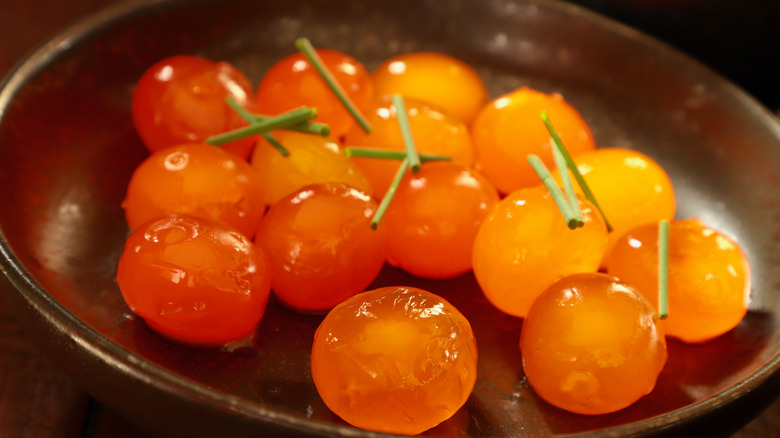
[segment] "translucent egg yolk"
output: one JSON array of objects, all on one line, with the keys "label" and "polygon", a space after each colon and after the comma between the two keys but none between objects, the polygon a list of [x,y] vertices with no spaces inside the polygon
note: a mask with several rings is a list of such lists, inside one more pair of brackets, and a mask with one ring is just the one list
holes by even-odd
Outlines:
[{"label": "translucent egg yolk", "polygon": [[[247,77],[240,71],[226,62],[216,62],[196,56],[180,55],[162,60],[148,69],[137,82],[133,93],[131,109],[134,124],[139,135],[146,146],[151,152],[185,143],[202,143],[209,137],[246,126],[242,118],[224,102],[227,97],[231,97],[238,103],[247,108],[251,107],[252,86]],[[247,160],[255,141],[254,138],[246,138],[225,144],[223,148]]]},{"label": "translucent egg yolk", "polygon": [[488,100],[488,94],[482,79],[473,68],[461,61],[448,55],[431,52],[412,52],[398,55],[388,59],[379,66],[372,74],[376,96],[396,94],[432,103],[444,109],[469,126],[477,113]]},{"label": "translucent egg yolk", "polygon": [[[356,122],[307,58],[302,53],[295,53],[277,62],[263,77],[258,87],[256,95],[256,111],[262,114],[275,115],[298,108],[303,105],[316,108],[317,112],[316,121],[328,124],[330,128],[330,135],[337,140]],[[317,49],[317,53],[328,70],[334,77],[348,97],[362,111],[371,101],[373,94],[373,85],[370,76],[363,65],[354,58],[338,51],[327,49]]]},{"label": "translucent egg yolk", "polygon": [[256,172],[247,162],[233,154],[214,146],[199,144],[187,144],[159,150],[151,155],[136,168],[129,183],[125,200],[122,204],[128,225],[132,229],[151,219],[168,214],[185,214],[208,218],[230,225],[251,239],[265,210],[265,197],[259,177]]},{"label": "translucent egg yolk", "polygon": [[503,312],[520,317],[525,316],[534,299],[555,281],[569,274],[584,272],[595,272],[598,268],[607,246],[607,234],[605,224],[593,206],[586,200],[579,201],[585,226],[570,231],[550,194],[541,186],[516,191],[496,204],[481,225],[476,236],[473,251],[473,270],[478,282],[489,301]]},{"label": "translucent egg yolk", "polygon": [[551,404],[575,413],[591,415],[605,414],[625,408],[652,391],[659,375],[667,360],[665,337],[657,325],[655,310],[641,295],[615,278],[604,274],[592,273],[568,276],[553,284],[534,302],[523,323],[520,342],[524,371],[528,381],[538,395]]},{"label": "translucent egg yolk", "polygon": [[387,232],[383,229],[371,230],[370,223],[377,207],[376,203],[372,198],[358,190],[340,183],[328,183],[307,186],[283,198],[271,207],[261,222],[255,240],[269,256],[273,291],[278,298],[289,307],[303,312],[320,313],[328,310],[350,296],[362,291],[375,279],[386,260],[387,250]]},{"label": "translucent egg yolk", "polygon": [[[580,172],[597,200],[612,228],[609,238],[607,254],[624,233],[644,223],[657,223],[661,220],[670,220],[674,217],[676,206],[676,199],[673,186],[667,174],[654,160],[638,151],[621,148],[603,148],[581,153],[573,157]],[[552,175],[559,181],[557,169]],[[581,193],[578,185],[576,190]]]},{"label": "translucent egg yolk", "polygon": [[416,276],[431,278],[447,278],[459,275],[471,270],[473,244],[478,228],[490,210],[499,200],[497,191],[482,175],[472,169],[447,162],[432,162],[423,164],[419,173],[408,173],[399,186],[380,225],[387,228],[390,236],[389,262]]},{"label": "translucent egg yolk", "polygon": [[[470,134],[466,126],[456,118],[429,104],[409,98],[404,99],[413,140],[418,152],[444,155],[450,157],[454,163],[469,167],[473,164],[474,156]],[[345,146],[365,147],[403,151],[405,147],[396,114],[396,110],[389,96],[375,101],[366,112],[366,116],[372,126],[372,132],[367,134],[357,127],[353,127],[345,137]],[[354,161],[368,177],[374,190],[375,197],[383,197],[391,183],[399,165],[398,161],[353,157]]]},{"label": "translucent egg yolk", "polygon": [[347,300],[332,310],[322,322],[315,335],[311,359],[312,378],[322,399],[333,412],[354,426],[375,431],[403,434],[418,434],[448,419],[465,403],[475,385],[477,370],[477,345],[471,328],[465,317],[449,303],[434,294],[415,288],[389,287],[362,293]]},{"label": "translucent egg yolk", "polygon": [[369,195],[373,193],[368,179],[363,173],[343,152],[333,140],[319,136],[289,131],[273,131],[273,136],[289,151],[289,156],[283,156],[261,136],[252,156],[251,163],[258,171],[261,184],[268,196],[267,202],[272,205],[285,196],[307,185],[330,182],[340,182],[355,188]]},{"label": "translucent egg yolk", "polygon": [[546,94],[527,87],[522,87],[516,90],[492,100],[479,112],[472,126],[474,146],[478,159],[477,166],[493,183],[501,193],[507,194],[520,188],[534,186],[539,182],[538,176],[527,162],[527,155],[532,154],[539,156],[548,168],[555,168],[550,142],[551,137],[540,116],[541,112],[545,111],[568,151],[572,155],[596,148],[591,131],[581,115],[558,94]]},{"label": "translucent egg yolk", "polygon": [[148,326],[166,337],[182,343],[215,346],[250,336],[263,315],[270,292],[268,268],[263,255],[247,238],[231,227],[206,219],[188,216],[163,216],[139,226],[130,236],[118,264],[117,280],[122,296],[132,311],[144,319]]},{"label": "translucent egg yolk", "polygon": [[[697,219],[671,221],[669,237],[668,296],[668,317],[662,321],[666,334],[686,342],[694,343],[707,341],[729,331],[739,324],[747,312],[751,285],[748,259],[736,242],[724,235],[704,225]],[[658,224],[645,224],[626,233],[617,243],[607,258],[608,272],[634,287],[656,306],[658,301]]]}]

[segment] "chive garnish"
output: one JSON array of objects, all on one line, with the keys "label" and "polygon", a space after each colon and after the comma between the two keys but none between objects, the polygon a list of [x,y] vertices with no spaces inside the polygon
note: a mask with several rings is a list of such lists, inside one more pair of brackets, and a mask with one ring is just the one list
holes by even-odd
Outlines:
[{"label": "chive garnish", "polygon": [[404,100],[402,96],[396,94],[391,97],[396,110],[396,115],[401,132],[407,155],[408,161],[413,174],[419,172],[421,163],[419,156],[416,150],[409,123],[408,116]]},{"label": "chive garnish", "polygon": [[285,148],[283,144],[276,139],[273,135],[268,132],[264,132],[260,134],[267,140],[269,144],[271,144],[282,156],[287,157],[290,155],[289,151]]},{"label": "chive garnish", "polygon": [[279,116],[269,118],[261,122],[253,123],[248,126],[214,136],[210,137],[205,141],[207,144],[220,145],[237,140],[272,130],[298,124],[316,117],[316,110],[312,108],[301,107],[279,115]]},{"label": "chive garnish", "polygon": [[599,204],[596,200],[587,184],[570,155],[566,149],[557,133],[553,127],[546,113],[547,112],[542,112],[541,117],[552,137],[553,141],[564,158],[568,166],[581,188],[586,197],[595,207],[600,214],[604,221],[608,232],[612,232],[612,228]]},{"label": "chive garnish", "polygon": [[668,315],[668,274],[669,252],[669,240],[670,222],[667,220],[662,220],[659,222],[658,259],[658,311],[660,319],[666,319]]},{"label": "chive garnish", "polygon": [[577,226],[580,227],[584,226],[584,222],[579,204],[565,159],[557,147],[553,143],[552,147],[553,155],[561,180],[566,198],[568,201],[572,213],[577,222]]},{"label": "chive garnish", "polygon": [[390,203],[406,171],[410,165],[408,158],[404,158],[396,173],[392,182],[375,213],[370,224],[371,229],[376,230]]},{"label": "chive garnish", "polygon": [[572,212],[569,204],[563,193],[542,161],[538,156],[532,154],[527,156],[527,160],[544,184],[548,190],[570,229],[578,228],[579,224],[576,218]]},{"label": "chive garnish", "polygon": [[349,98],[346,93],[329,70],[326,67],[309,40],[306,38],[300,38],[295,41],[296,48],[306,57],[323,79],[345,108],[366,133],[371,132],[371,127],[369,123]]},{"label": "chive garnish", "polygon": [[[346,156],[350,156],[359,157],[379,159],[402,160],[407,157],[407,153],[403,151],[355,147],[346,147],[344,150]],[[452,157],[444,155],[420,153],[418,155],[421,162],[422,163],[433,161],[452,161]]]},{"label": "chive garnish", "polygon": [[[330,128],[328,124],[305,121],[298,124],[287,126],[279,129],[289,130],[327,137],[330,133]],[[230,95],[226,99],[226,103],[249,124],[263,122],[268,119],[273,118],[273,116],[254,114],[250,112],[236,101]]]},{"label": "chive garnish", "polygon": [[[242,106],[229,95],[226,99],[226,103],[249,124],[255,123],[255,116]],[[282,156],[289,157],[289,151],[274,137],[268,132],[264,132],[261,134]]]}]

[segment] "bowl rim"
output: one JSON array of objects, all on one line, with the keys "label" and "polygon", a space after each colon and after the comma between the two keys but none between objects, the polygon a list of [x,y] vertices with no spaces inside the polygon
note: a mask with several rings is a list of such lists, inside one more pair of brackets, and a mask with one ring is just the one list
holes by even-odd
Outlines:
[{"label": "bowl rim", "polygon": [[[16,293],[48,323],[51,329],[68,338],[102,363],[111,367],[120,367],[126,375],[177,397],[185,397],[208,409],[220,409],[229,405],[236,415],[245,416],[302,432],[324,435],[375,437],[386,437],[391,435],[358,429],[348,425],[322,423],[264,407],[236,396],[215,391],[201,384],[175,374],[122,347],[78,318],[44,289],[33,277],[13,251],[2,229],[0,229],[0,270],[15,288]],[[41,44],[16,63],[0,81],[0,125],[9,105],[30,79],[46,68],[52,61],[90,37],[118,22],[148,13],[157,8],[187,3],[189,0],[130,0],[106,7],[79,20]],[[621,37],[651,48],[655,52],[689,68],[697,75],[714,77],[726,91],[780,138],[780,120],[755,98],[705,65],[661,41],[637,30],[578,5],[558,0],[522,0],[527,3],[553,9],[577,19],[585,20]],[[686,406],[657,416],[603,430],[568,434],[564,436],[590,437],[643,435],[670,428],[714,409],[727,405],[745,395],[753,392],[780,372],[780,351],[747,377],[715,394]]]}]

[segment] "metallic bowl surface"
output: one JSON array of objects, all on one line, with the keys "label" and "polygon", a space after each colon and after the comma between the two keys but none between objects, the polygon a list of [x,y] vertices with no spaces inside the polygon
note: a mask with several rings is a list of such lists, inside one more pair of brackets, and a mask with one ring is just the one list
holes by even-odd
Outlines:
[{"label": "metallic bowl surface", "polygon": [[155,0],[125,3],[79,22],[34,52],[3,81],[0,97],[0,247],[2,270],[15,288],[4,287],[19,316],[48,354],[89,392],[146,429],[164,436],[382,436],[349,427],[324,407],[312,383],[309,368],[311,338],[322,317],[297,315],[272,300],[253,344],[230,352],[182,347],[153,334],[123,303],[113,277],[127,232],[120,204],[132,170],[147,155],[132,127],[128,109],[134,82],[155,60],[185,52],[231,61],[256,83],[273,62],[292,52],[295,37],[308,36],[316,46],[340,49],[365,62],[369,70],[394,53],[429,49],[452,54],[478,68],[494,97],[524,84],[566,96],[592,126],[598,145],[636,148],[650,155],[667,169],[678,191],[678,217],[696,216],[739,240],[752,261],[753,295],[749,314],[735,330],[705,345],[689,346],[670,341],[670,359],[653,393],[621,412],[591,418],[563,412],[537,399],[524,379],[517,345],[521,321],[498,312],[485,301],[471,274],[449,281],[420,281],[388,267],[375,285],[409,284],[441,294],[469,317],[478,337],[480,355],[479,380],[468,403],[453,418],[425,434],[433,436],[657,436],[725,436],[748,422],[780,393],[780,269],[780,122],[754,99],[703,66],[648,37],[572,5],[545,0],[357,1],[318,0],[281,2],[243,0],[179,1]]}]

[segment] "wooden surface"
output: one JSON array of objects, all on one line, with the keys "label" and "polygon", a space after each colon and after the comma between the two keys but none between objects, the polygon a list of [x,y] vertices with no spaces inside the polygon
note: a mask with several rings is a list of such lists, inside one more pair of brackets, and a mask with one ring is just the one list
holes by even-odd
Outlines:
[{"label": "wooden surface", "polygon": [[[10,287],[6,279],[0,278],[0,437],[83,437],[145,438],[149,436],[83,392],[33,345],[29,342],[23,328],[15,320],[4,299]],[[0,18],[0,76],[4,74],[30,50],[76,19],[97,9],[116,2],[118,0],[26,0],[5,3]],[[780,401],[778,401],[753,422],[733,437],[735,438],[780,438]]]}]

